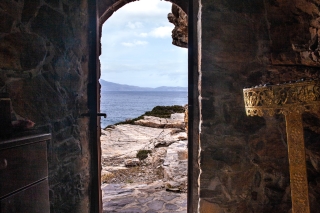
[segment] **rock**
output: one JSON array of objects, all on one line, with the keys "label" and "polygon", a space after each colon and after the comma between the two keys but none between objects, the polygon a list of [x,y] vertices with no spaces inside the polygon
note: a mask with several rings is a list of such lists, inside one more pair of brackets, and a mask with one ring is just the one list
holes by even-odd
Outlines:
[{"label": "rock", "polygon": [[140,163],[139,159],[125,159],[125,161],[124,162],[126,167],[132,167],[140,165]]},{"label": "rock", "polygon": [[167,147],[175,142],[182,140],[186,140],[187,138],[187,136],[185,132],[176,132],[176,129],[173,129],[170,133],[170,135],[164,134],[166,133],[160,134],[156,139],[155,137],[152,141],[154,145],[154,147],[158,148],[159,147]]},{"label": "rock", "polygon": [[162,118],[151,116],[144,116],[144,119],[143,119],[133,122],[137,125],[146,126],[154,128],[178,128],[183,129],[185,128],[184,119],[184,113],[174,113],[176,114],[172,114],[170,118]]},{"label": "rock", "polygon": [[174,120],[184,120],[184,115],[185,117],[184,113],[175,113],[170,115],[172,116],[170,118]]},{"label": "rock", "polygon": [[162,209],[162,207],[164,203],[162,200],[155,200],[147,204],[147,205],[150,209],[158,211],[158,210]]},{"label": "rock", "polygon": [[6,22],[2,21],[0,23],[0,33],[9,33],[11,30],[14,20],[15,19],[11,17],[11,16],[6,13],[2,11],[0,11],[0,20],[7,20]]},{"label": "rock", "polygon": [[[137,151],[142,149],[151,150],[155,148],[155,147],[168,146],[173,143],[187,138],[186,133],[180,129],[174,128],[165,128],[165,129],[146,127],[147,126],[132,125],[127,124],[123,125],[116,125],[113,129],[109,128],[101,131],[101,138],[102,157],[105,158],[120,156],[127,158],[132,158],[136,157]],[[176,119],[170,119],[173,120],[178,120]]]},{"label": "rock", "polygon": [[170,181],[168,182],[166,182],[165,185],[166,188],[179,188],[180,184],[178,182]]},{"label": "rock", "polygon": [[173,211],[178,209],[178,206],[174,204],[165,204],[165,208],[166,210],[170,210]]},{"label": "rock", "polygon": [[185,127],[186,133],[188,136],[188,105],[185,105],[185,110],[184,117]]},{"label": "rock", "polygon": [[[121,180],[130,183],[134,180],[135,183],[149,183],[156,180],[162,180],[157,185],[157,188],[164,188],[165,186],[162,179],[164,176],[167,182],[174,182],[167,184],[167,191],[181,192],[185,192],[187,180],[186,176],[187,172],[187,136],[185,130],[180,128],[155,128],[137,125],[124,124],[122,125],[115,125],[114,128],[107,128],[101,131],[102,162],[103,170],[111,172],[116,175],[113,180],[105,175],[106,183],[120,183]],[[176,122],[183,123],[184,115],[183,113],[172,114],[170,119],[171,123]],[[139,161],[136,157],[139,150],[146,150],[150,152],[145,160]],[[167,171],[163,171],[165,167]],[[121,168],[121,164],[124,163]]]},{"label": "rock", "polygon": [[[67,27],[65,26],[64,17],[61,13],[57,11],[46,5],[44,5],[40,7],[36,16],[32,22],[31,27],[34,32],[46,38],[47,38],[53,43],[61,48],[64,48],[65,46],[63,39],[63,36],[67,36],[66,32],[65,31]],[[54,17],[56,18],[51,18]]]},{"label": "rock", "polygon": [[21,21],[23,22],[27,22],[33,17],[36,15],[37,9],[38,8],[40,4],[40,0],[25,0],[24,3],[22,14]]},{"label": "rock", "polygon": [[180,192],[182,191],[178,188],[168,188],[170,187],[166,188],[167,191],[174,192]]},{"label": "rock", "polygon": [[111,125],[109,126],[108,127],[108,128],[115,129],[115,125]]},{"label": "rock", "polygon": [[28,70],[35,69],[42,64],[46,56],[47,52],[44,39],[34,34],[24,33],[12,33],[14,34],[9,34],[1,39],[0,44],[0,60],[2,63],[2,68],[7,69],[18,71],[24,71]]},{"label": "rock", "polygon": [[107,158],[121,156],[124,158],[135,158],[138,150],[144,149],[151,150],[160,143],[166,146],[176,141],[179,141],[179,137],[186,137],[185,132],[180,132],[172,134],[172,132],[178,129],[170,129],[172,128],[164,129],[154,128],[136,125],[124,124],[126,125],[118,125],[113,129],[101,130],[101,138],[102,157]]},{"label": "rock", "polygon": [[167,154],[165,158],[165,160],[163,164],[164,173],[164,177],[167,181],[165,185],[166,189],[172,191],[184,191],[186,190],[187,182],[187,174],[188,156],[187,141],[179,141],[169,146],[167,150]]},{"label": "rock", "polygon": [[176,45],[177,46],[187,48],[188,44],[188,17],[186,13],[178,6],[176,4],[172,4],[172,13],[169,13],[168,16],[168,20],[175,25],[175,27],[172,32],[172,40],[173,38],[172,44]]}]

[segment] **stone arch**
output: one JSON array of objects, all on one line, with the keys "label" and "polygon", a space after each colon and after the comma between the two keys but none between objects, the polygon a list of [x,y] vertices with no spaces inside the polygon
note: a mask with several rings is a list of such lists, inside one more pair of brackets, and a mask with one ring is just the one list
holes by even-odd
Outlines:
[{"label": "stone arch", "polygon": [[[172,23],[175,26],[172,32],[172,44],[179,47],[188,48],[188,1],[180,0],[164,0],[172,3],[172,13],[168,13],[168,21]],[[102,30],[102,26],[105,21],[116,11],[125,5],[131,2],[137,1],[139,0],[100,0],[98,3],[98,9],[99,31],[100,40],[101,40]],[[100,55],[101,53],[101,44],[100,46]]]},{"label": "stone arch", "polygon": [[[98,9],[99,23],[101,29],[102,24],[116,11],[128,3],[136,1],[137,0],[101,0],[99,1],[98,2]],[[180,0],[165,0],[167,1],[177,5],[178,6],[187,14],[188,14],[188,1]]]}]

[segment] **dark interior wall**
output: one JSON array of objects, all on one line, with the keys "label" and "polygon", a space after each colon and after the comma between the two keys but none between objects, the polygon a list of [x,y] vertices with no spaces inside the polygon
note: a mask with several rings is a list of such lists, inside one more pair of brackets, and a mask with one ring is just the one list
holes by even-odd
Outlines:
[{"label": "dark interior wall", "polygon": [[89,206],[90,155],[88,149],[88,118],[81,118],[79,114],[87,111],[88,44],[87,37],[87,29],[88,13],[86,0],[0,0],[0,90],[9,92],[14,111],[21,116],[29,119],[36,123],[35,128],[41,131],[52,133],[53,138],[48,147],[49,177],[51,212],[88,212]]},{"label": "dark interior wall", "polygon": [[[262,84],[269,82],[278,83],[305,78],[319,78],[318,45],[318,28],[319,2],[299,0],[294,1],[274,0],[242,0],[238,1],[228,0],[202,0],[201,21],[201,95],[201,111],[202,121],[200,135],[200,212],[254,212],[265,213],[288,212],[291,208],[290,188],[286,141],[285,123],[283,116],[266,117],[246,117],[242,92],[244,87]],[[317,212],[319,204],[319,147],[319,123],[319,112],[304,114],[304,124],[309,182],[311,207],[311,212]]]},{"label": "dark interior wall", "polygon": [[[200,52],[193,57],[199,58],[200,76],[201,114],[193,113],[201,118],[200,157],[199,172],[200,196],[200,212],[246,212],[266,213],[288,212],[291,207],[287,153],[284,118],[280,116],[259,118],[260,117],[246,117],[241,88],[268,82],[276,83],[304,78],[319,78],[319,25],[318,21],[319,5],[316,0],[262,0],[202,0],[200,4],[201,12],[201,23],[199,33],[193,36],[202,42]],[[35,122],[37,128],[53,134],[53,141],[48,145],[49,175],[51,212],[89,212],[89,199],[90,159],[88,137],[88,120],[79,116],[83,112],[87,112],[87,94],[88,56],[87,26],[88,14],[86,0],[1,0],[0,5],[0,86],[2,91],[6,89],[9,93],[16,113]],[[303,114],[304,124],[311,207],[312,212],[317,212],[320,198],[320,165],[320,139],[320,112]],[[194,21],[198,16],[198,11],[194,10]],[[197,133],[193,137],[196,146]],[[197,175],[198,171],[194,171],[193,175]]]}]

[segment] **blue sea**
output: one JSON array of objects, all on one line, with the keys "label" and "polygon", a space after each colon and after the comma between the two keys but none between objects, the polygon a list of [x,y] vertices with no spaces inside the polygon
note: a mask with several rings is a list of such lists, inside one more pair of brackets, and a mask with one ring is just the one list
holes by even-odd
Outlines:
[{"label": "blue sea", "polygon": [[104,112],[107,113],[107,118],[101,117],[101,128],[123,121],[127,119],[132,119],[137,117],[143,114],[147,111],[151,110],[156,106],[165,106],[178,105],[185,106],[188,102],[187,92],[151,91],[101,91],[101,99],[100,112]]}]

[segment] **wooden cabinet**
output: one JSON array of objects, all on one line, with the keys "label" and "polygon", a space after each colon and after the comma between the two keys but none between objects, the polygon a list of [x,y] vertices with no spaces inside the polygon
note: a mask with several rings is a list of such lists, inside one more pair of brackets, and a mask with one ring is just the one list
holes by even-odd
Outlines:
[{"label": "wooden cabinet", "polygon": [[38,213],[45,213],[50,212],[49,199],[48,174],[47,155],[47,143],[51,138],[51,134],[39,134],[41,135],[36,135],[18,138],[4,141],[0,141],[0,213]]}]

